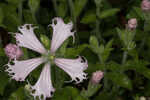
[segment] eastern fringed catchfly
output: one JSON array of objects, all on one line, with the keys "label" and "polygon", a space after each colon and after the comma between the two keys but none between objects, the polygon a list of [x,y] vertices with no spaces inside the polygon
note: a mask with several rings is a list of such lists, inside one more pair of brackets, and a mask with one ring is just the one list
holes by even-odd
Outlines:
[{"label": "eastern fringed catchfly", "polygon": [[[74,36],[74,32],[71,31],[73,27],[73,23],[71,22],[70,22],[67,24],[65,24],[63,20],[60,18],[57,17],[52,20],[52,24],[50,25],[53,29],[53,34],[52,38],[51,47],[47,51],[37,38],[34,33],[34,29],[37,27],[34,27],[30,24],[26,24],[22,26],[21,26],[17,29],[22,33],[15,33],[15,36],[17,43],[18,46],[27,48],[32,50],[41,54],[41,57],[29,59],[30,60],[21,60],[21,61],[16,59],[12,62],[14,63],[13,65],[9,63],[7,64],[8,68],[8,69],[5,70],[8,72],[12,79],[14,79],[17,81],[25,81],[26,77],[36,68],[41,64],[43,63],[45,64],[38,80],[34,86],[30,85],[32,90],[35,90],[34,93],[30,93],[34,96],[34,98],[38,96],[39,98],[43,95],[44,100],[46,100],[46,97],[51,97],[53,92],[55,91],[55,89],[52,84],[51,77],[51,62],[53,62],[59,67],[69,74],[72,79],[73,82],[73,80],[77,83],[79,83],[83,81],[83,79],[86,79],[87,74],[83,71],[86,70],[88,66],[88,62],[87,61],[84,57],[80,57],[80,55],[77,59],[73,59],[59,58],[55,57],[55,53],[56,51],[67,38],[71,36]],[[56,22],[56,23],[53,22],[57,21]]]}]

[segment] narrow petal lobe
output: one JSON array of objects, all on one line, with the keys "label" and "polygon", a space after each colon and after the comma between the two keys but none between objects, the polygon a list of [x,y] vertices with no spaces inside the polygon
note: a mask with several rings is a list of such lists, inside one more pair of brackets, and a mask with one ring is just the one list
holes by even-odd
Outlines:
[{"label": "narrow petal lobe", "polygon": [[72,80],[76,81],[76,83],[79,83],[83,81],[83,79],[86,79],[86,73],[82,72],[87,69],[88,65],[87,60],[85,58],[81,57],[80,57],[76,59],[71,59],[57,58],[55,60],[56,65],[62,69],[66,72],[71,76]]},{"label": "narrow petal lobe", "polygon": [[12,78],[13,79],[15,79],[17,81],[24,81],[25,79],[31,71],[33,71],[36,67],[42,63],[43,63],[44,59],[43,61],[43,58],[36,58],[27,60],[19,61],[15,60],[14,59],[13,64],[9,63],[7,64],[8,68],[7,70],[6,68],[6,70]]},{"label": "narrow petal lobe", "polygon": [[34,33],[34,29],[37,27],[32,27],[32,25],[30,24],[26,24],[22,26],[21,26],[18,28],[21,33],[16,33],[16,36],[15,37],[18,45],[22,47],[28,48],[42,54],[46,52],[45,48],[43,46],[37,38]]},{"label": "narrow petal lobe", "polygon": [[51,97],[53,92],[55,91],[55,90],[52,85],[51,79],[50,64],[51,63],[49,63],[45,64],[45,65],[37,82],[34,86],[31,86],[31,89],[36,91],[35,92],[31,94],[35,97],[34,98],[38,96],[40,100],[46,100],[46,97]]},{"label": "narrow petal lobe", "polygon": [[57,17],[52,20],[52,24],[51,25],[53,29],[53,33],[51,47],[51,52],[54,53],[55,53],[55,52],[66,39],[71,36],[74,36],[74,33],[76,33],[71,31],[73,27],[73,23],[71,22],[67,24],[65,24],[63,20],[60,18]]}]

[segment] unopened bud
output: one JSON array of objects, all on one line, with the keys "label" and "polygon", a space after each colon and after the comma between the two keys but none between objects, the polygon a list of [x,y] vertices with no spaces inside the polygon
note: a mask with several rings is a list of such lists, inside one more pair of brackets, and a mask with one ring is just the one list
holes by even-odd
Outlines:
[{"label": "unopened bud", "polygon": [[136,18],[131,18],[133,19],[128,20],[127,29],[132,30],[136,29],[137,26],[137,22]]},{"label": "unopened bud", "polygon": [[150,1],[148,0],[143,0],[141,4],[141,9],[144,11],[150,11]]},{"label": "unopened bud", "polygon": [[91,82],[94,84],[98,84],[101,80],[103,78],[104,74],[102,71],[97,71],[92,74]]},{"label": "unopened bud", "polygon": [[10,59],[15,59],[13,58],[19,59],[23,54],[22,50],[19,48],[20,47],[15,44],[11,44],[11,43],[7,45],[6,45],[5,49],[5,53],[9,58]]}]

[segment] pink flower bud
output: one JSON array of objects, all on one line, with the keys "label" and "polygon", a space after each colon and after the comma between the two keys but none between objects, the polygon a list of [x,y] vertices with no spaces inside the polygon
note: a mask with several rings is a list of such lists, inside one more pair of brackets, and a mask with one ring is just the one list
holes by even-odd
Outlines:
[{"label": "pink flower bud", "polygon": [[11,43],[7,45],[6,45],[5,49],[5,53],[9,58],[10,59],[15,59],[13,58],[19,59],[23,54],[22,50],[19,48],[20,47],[15,44],[11,44]]},{"label": "pink flower bud", "polygon": [[137,22],[136,18],[131,18],[133,19],[128,20],[127,28],[130,30],[134,30],[137,26]]},{"label": "pink flower bud", "polygon": [[148,0],[143,0],[141,4],[141,9],[144,11],[150,11],[150,1]]},{"label": "pink flower bud", "polygon": [[101,80],[103,78],[104,74],[102,71],[97,71],[92,74],[91,82],[94,84],[98,84]]}]

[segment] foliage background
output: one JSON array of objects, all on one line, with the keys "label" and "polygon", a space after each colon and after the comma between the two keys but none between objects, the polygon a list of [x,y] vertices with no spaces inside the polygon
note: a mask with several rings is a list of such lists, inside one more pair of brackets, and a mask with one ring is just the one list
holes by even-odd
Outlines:
[{"label": "foliage background", "polygon": [[[140,97],[144,96],[147,99],[150,95],[150,70],[149,66],[150,56],[150,39],[149,35],[150,27],[150,18],[146,19],[140,7],[141,3],[141,0],[1,0],[0,3],[0,100],[33,100],[33,98],[29,93],[28,89],[27,82],[17,82],[14,80],[10,80],[8,73],[4,72],[5,68],[4,65],[8,63],[8,59],[5,54],[3,48],[9,43],[15,43],[14,37],[7,32],[14,32],[18,31],[17,27],[26,23],[33,24],[39,26],[39,29],[36,30],[36,35],[48,49],[50,42],[52,34],[52,28],[48,27],[51,22],[52,18],[58,16],[63,18],[67,24],[71,19],[74,23],[74,28],[76,31],[76,41],[74,44],[71,42],[72,38],[70,38],[64,42],[63,46],[59,49],[58,54],[62,56],[70,58],[75,58],[78,54],[86,57],[88,61],[89,66],[86,71],[88,74],[88,80],[86,80],[82,83],[77,85],[72,83],[65,83],[66,80],[70,80],[69,76],[57,67],[53,67],[52,71],[53,83],[56,90],[52,99],[53,100],[140,100]],[[124,30],[129,18],[137,18],[138,22],[138,28],[137,26],[135,37],[131,41],[137,45],[134,49],[131,45],[132,50],[127,50],[123,43],[127,41],[124,37],[120,38],[118,34],[126,34]],[[93,72],[98,70],[104,71],[104,77],[98,85],[94,87],[89,86],[89,81]],[[39,76],[41,70],[41,66],[38,69],[34,71],[28,76],[28,80],[33,84],[35,83]],[[24,55],[21,59],[25,59],[37,56],[39,55],[23,47]],[[123,56],[124,52],[127,52],[127,59],[122,63]]]}]

